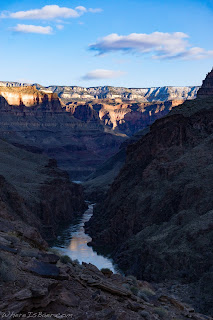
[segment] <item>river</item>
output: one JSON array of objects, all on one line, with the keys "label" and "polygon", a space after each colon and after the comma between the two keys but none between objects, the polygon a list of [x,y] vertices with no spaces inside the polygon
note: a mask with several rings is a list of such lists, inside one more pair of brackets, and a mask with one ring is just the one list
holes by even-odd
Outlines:
[{"label": "river", "polygon": [[66,228],[60,231],[57,239],[54,244],[53,248],[65,255],[69,256],[73,260],[77,259],[80,263],[84,262],[91,263],[99,268],[99,269],[104,268],[108,268],[114,272],[114,273],[119,272],[112,260],[108,257],[99,254],[91,247],[87,244],[93,239],[89,235],[85,233],[85,229],[84,227],[86,222],[89,221],[93,214],[93,210],[94,204],[89,204],[88,208],[80,219]]}]

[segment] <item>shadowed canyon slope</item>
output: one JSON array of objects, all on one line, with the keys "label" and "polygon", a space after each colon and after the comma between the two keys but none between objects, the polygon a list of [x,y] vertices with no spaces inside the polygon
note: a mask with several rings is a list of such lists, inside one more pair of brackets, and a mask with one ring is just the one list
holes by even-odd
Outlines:
[{"label": "shadowed canyon slope", "polygon": [[[13,221],[14,225],[21,221],[39,229],[44,238],[54,238],[59,224],[65,222],[72,221],[75,215],[83,212],[86,207],[81,186],[71,183],[67,173],[58,169],[55,160],[48,159],[46,156],[32,153],[16,147],[0,139],[0,178],[1,194],[0,209],[1,228],[7,225],[7,221]],[[27,227],[24,231],[27,232]]]},{"label": "shadowed canyon slope", "polygon": [[126,273],[133,274],[142,279],[157,281],[172,279],[177,279],[190,286],[197,306],[205,312],[213,313],[212,289],[213,277],[212,269],[213,259],[213,211],[212,191],[213,171],[212,165],[213,159],[213,153],[212,149],[213,133],[212,127],[213,119],[213,96],[186,102],[181,106],[173,109],[168,116],[156,121],[151,127],[149,132],[136,143],[128,146],[126,163],[110,188],[105,201],[96,208],[95,213],[88,225],[91,236],[95,235],[94,246],[108,246],[112,248],[115,260]]},{"label": "shadowed canyon slope", "polygon": [[52,158],[56,158],[60,167],[67,170],[73,178],[86,175],[94,171],[95,167],[103,162],[106,158],[110,156],[118,150],[120,143],[124,140],[123,136],[107,133],[98,119],[88,119],[88,121],[82,121],[74,117],[63,108],[56,93],[49,94],[37,91],[34,87],[10,88],[0,88],[0,136],[19,146],[25,147],[25,149],[46,154]]},{"label": "shadowed canyon slope", "polygon": [[[101,271],[93,265],[70,260],[67,256],[61,256],[49,249],[45,240],[56,234],[58,224],[62,222],[69,223],[85,206],[82,196],[82,191],[80,186],[69,182],[67,174],[57,168],[54,160],[50,160],[44,156],[31,153],[0,140],[0,288],[0,317],[11,319],[15,317],[37,319],[42,318],[57,319],[62,317],[83,320],[99,319],[136,320],[145,319],[156,320],[163,317],[169,320],[176,318],[180,320],[191,318],[195,320],[211,320],[211,318],[198,313],[193,308],[172,295],[163,285],[150,284],[145,281],[140,281],[132,277],[125,277],[119,274],[114,274],[107,269]],[[177,293],[175,287],[173,293]]]},{"label": "shadowed canyon slope", "polygon": [[[175,106],[183,103],[185,98],[194,99],[198,88],[171,88],[167,90],[160,88],[161,97],[153,90],[150,91],[149,99],[141,99],[145,101],[160,98],[162,102],[137,102],[133,100],[129,101],[120,99],[106,99],[107,95],[96,95],[105,99],[93,99],[89,102],[85,101],[80,101],[78,98],[69,100],[64,99],[60,91],[61,89],[66,90],[67,87],[52,87],[45,88],[37,85],[38,90],[33,86],[26,86],[25,84],[1,82],[0,93],[0,136],[7,139],[11,142],[28,150],[47,154],[50,158],[56,158],[60,167],[68,171],[72,179],[81,179],[94,172],[96,168],[118,151],[119,147],[126,137],[131,135],[140,130],[145,128],[159,118],[165,115]],[[100,92],[108,90],[108,87],[96,89]],[[57,92],[62,99],[63,103],[58,97]],[[162,92],[166,93],[163,97]],[[167,99],[175,99],[170,101]]]}]

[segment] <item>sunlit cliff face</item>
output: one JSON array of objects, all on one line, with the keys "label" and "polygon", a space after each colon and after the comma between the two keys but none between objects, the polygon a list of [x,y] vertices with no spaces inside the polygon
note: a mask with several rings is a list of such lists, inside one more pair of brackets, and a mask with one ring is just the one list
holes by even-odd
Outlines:
[{"label": "sunlit cliff face", "polygon": [[31,86],[27,87],[0,87],[0,95],[4,97],[9,105],[18,106],[22,106],[30,107],[35,106],[40,104],[45,100],[51,101],[49,100],[53,99],[54,94],[50,93],[39,92],[35,87]]}]

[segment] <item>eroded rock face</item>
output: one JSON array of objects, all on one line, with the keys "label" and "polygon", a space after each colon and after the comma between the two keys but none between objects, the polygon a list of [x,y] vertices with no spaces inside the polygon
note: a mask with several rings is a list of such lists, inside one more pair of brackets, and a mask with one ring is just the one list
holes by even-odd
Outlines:
[{"label": "eroded rock face", "polygon": [[97,207],[89,224],[89,231],[93,239],[93,244],[99,246],[109,246],[114,250],[113,256],[126,273],[134,274],[141,279],[160,281],[167,279],[178,279],[195,287],[195,304],[199,305],[202,310],[213,312],[212,308],[213,302],[211,296],[207,294],[205,287],[209,285],[208,279],[212,277],[213,253],[212,249],[213,235],[213,211],[212,190],[213,172],[212,168],[213,154],[212,148],[213,134],[213,100],[199,100],[185,103],[168,116],[157,121],[151,126],[150,132],[134,144],[128,147],[126,163],[110,188],[105,202]]},{"label": "eroded rock face", "polygon": [[95,100],[89,103],[83,102],[71,102],[66,105],[66,110],[72,114],[75,118],[85,122],[94,122],[98,123],[98,118],[104,127],[109,129],[115,132],[115,133],[119,132],[130,136],[137,132],[137,131],[142,130],[153,123],[157,119],[158,119],[167,114],[170,110],[178,105],[181,105],[185,100],[171,100],[173,101],[147,103],[147,102],[142,103],[130,102],[126,101],[124,102],[120,99],[110,100],[112,99],[105,99],[103,100]]},{"label": "eroded rock face", "polygon": [[[37,105],[45,104],[45,106],[49,105],[49,109],[56,111],[56,103],[58,103],[58,107],[61,107],[59,101],[57,94],[40,92],[37,90],[35,86],[27,86],[25,87],[0,87],[0,95],[5,98],[5,99],[9,105],[21,107],[21,106],[30,107],[39,106]],[[60,108],[57,109],[60,110]]]},{"label": "eroded rock face", "polygon": [[209,72],[206,76],[205,80],[204,80],[202,85],[200,89],[198,90],[197,95],[200,98],[205,98],[211,96],[213,96],[213,70],[212,68],[211,72]]},{"label": "eroded rock face", "polygon": [[[74,217],[82,213],[87,208],[84,201],[83,192],[81,186],[71,183],[67,173],[58,169],[55,161],[50,160],[44,156],[33,154],[13,146],[1,140],[0,141],[0,218],[10,221],[22,221],[29,225],[38,229],[45,239],[49,240],[55,237],[59,225],[63,223],[68,223],[72,221]],[[23,231],[25,237],[32,240],[38,238],[37,232],[35,232],[29,228]]]}]

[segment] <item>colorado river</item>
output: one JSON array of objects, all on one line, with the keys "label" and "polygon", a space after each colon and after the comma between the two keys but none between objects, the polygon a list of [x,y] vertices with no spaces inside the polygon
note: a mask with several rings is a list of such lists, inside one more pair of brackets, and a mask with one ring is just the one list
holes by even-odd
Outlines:
[{"label": "colorado river", "polygon": [[90,204],[88,208],[80,219],[76,223],[71,225],[67,228],[61,231],[54,245],[54,249],[60,251],[65,255],[69,256],[73,260],[77,259],[80,263],[84,262],[91,263],[99,268],[99,269],[104,268],[108,268],[114,272],[116,272],[116,267],[113,263],[111,259],[103,256],[94,251],[93,248],[88,246],[88,243],[93,239],[89,235],[85,233],[84,226],[86,222],[90,220],[90,219],[93,214],[93,209],[94,205]]}]

